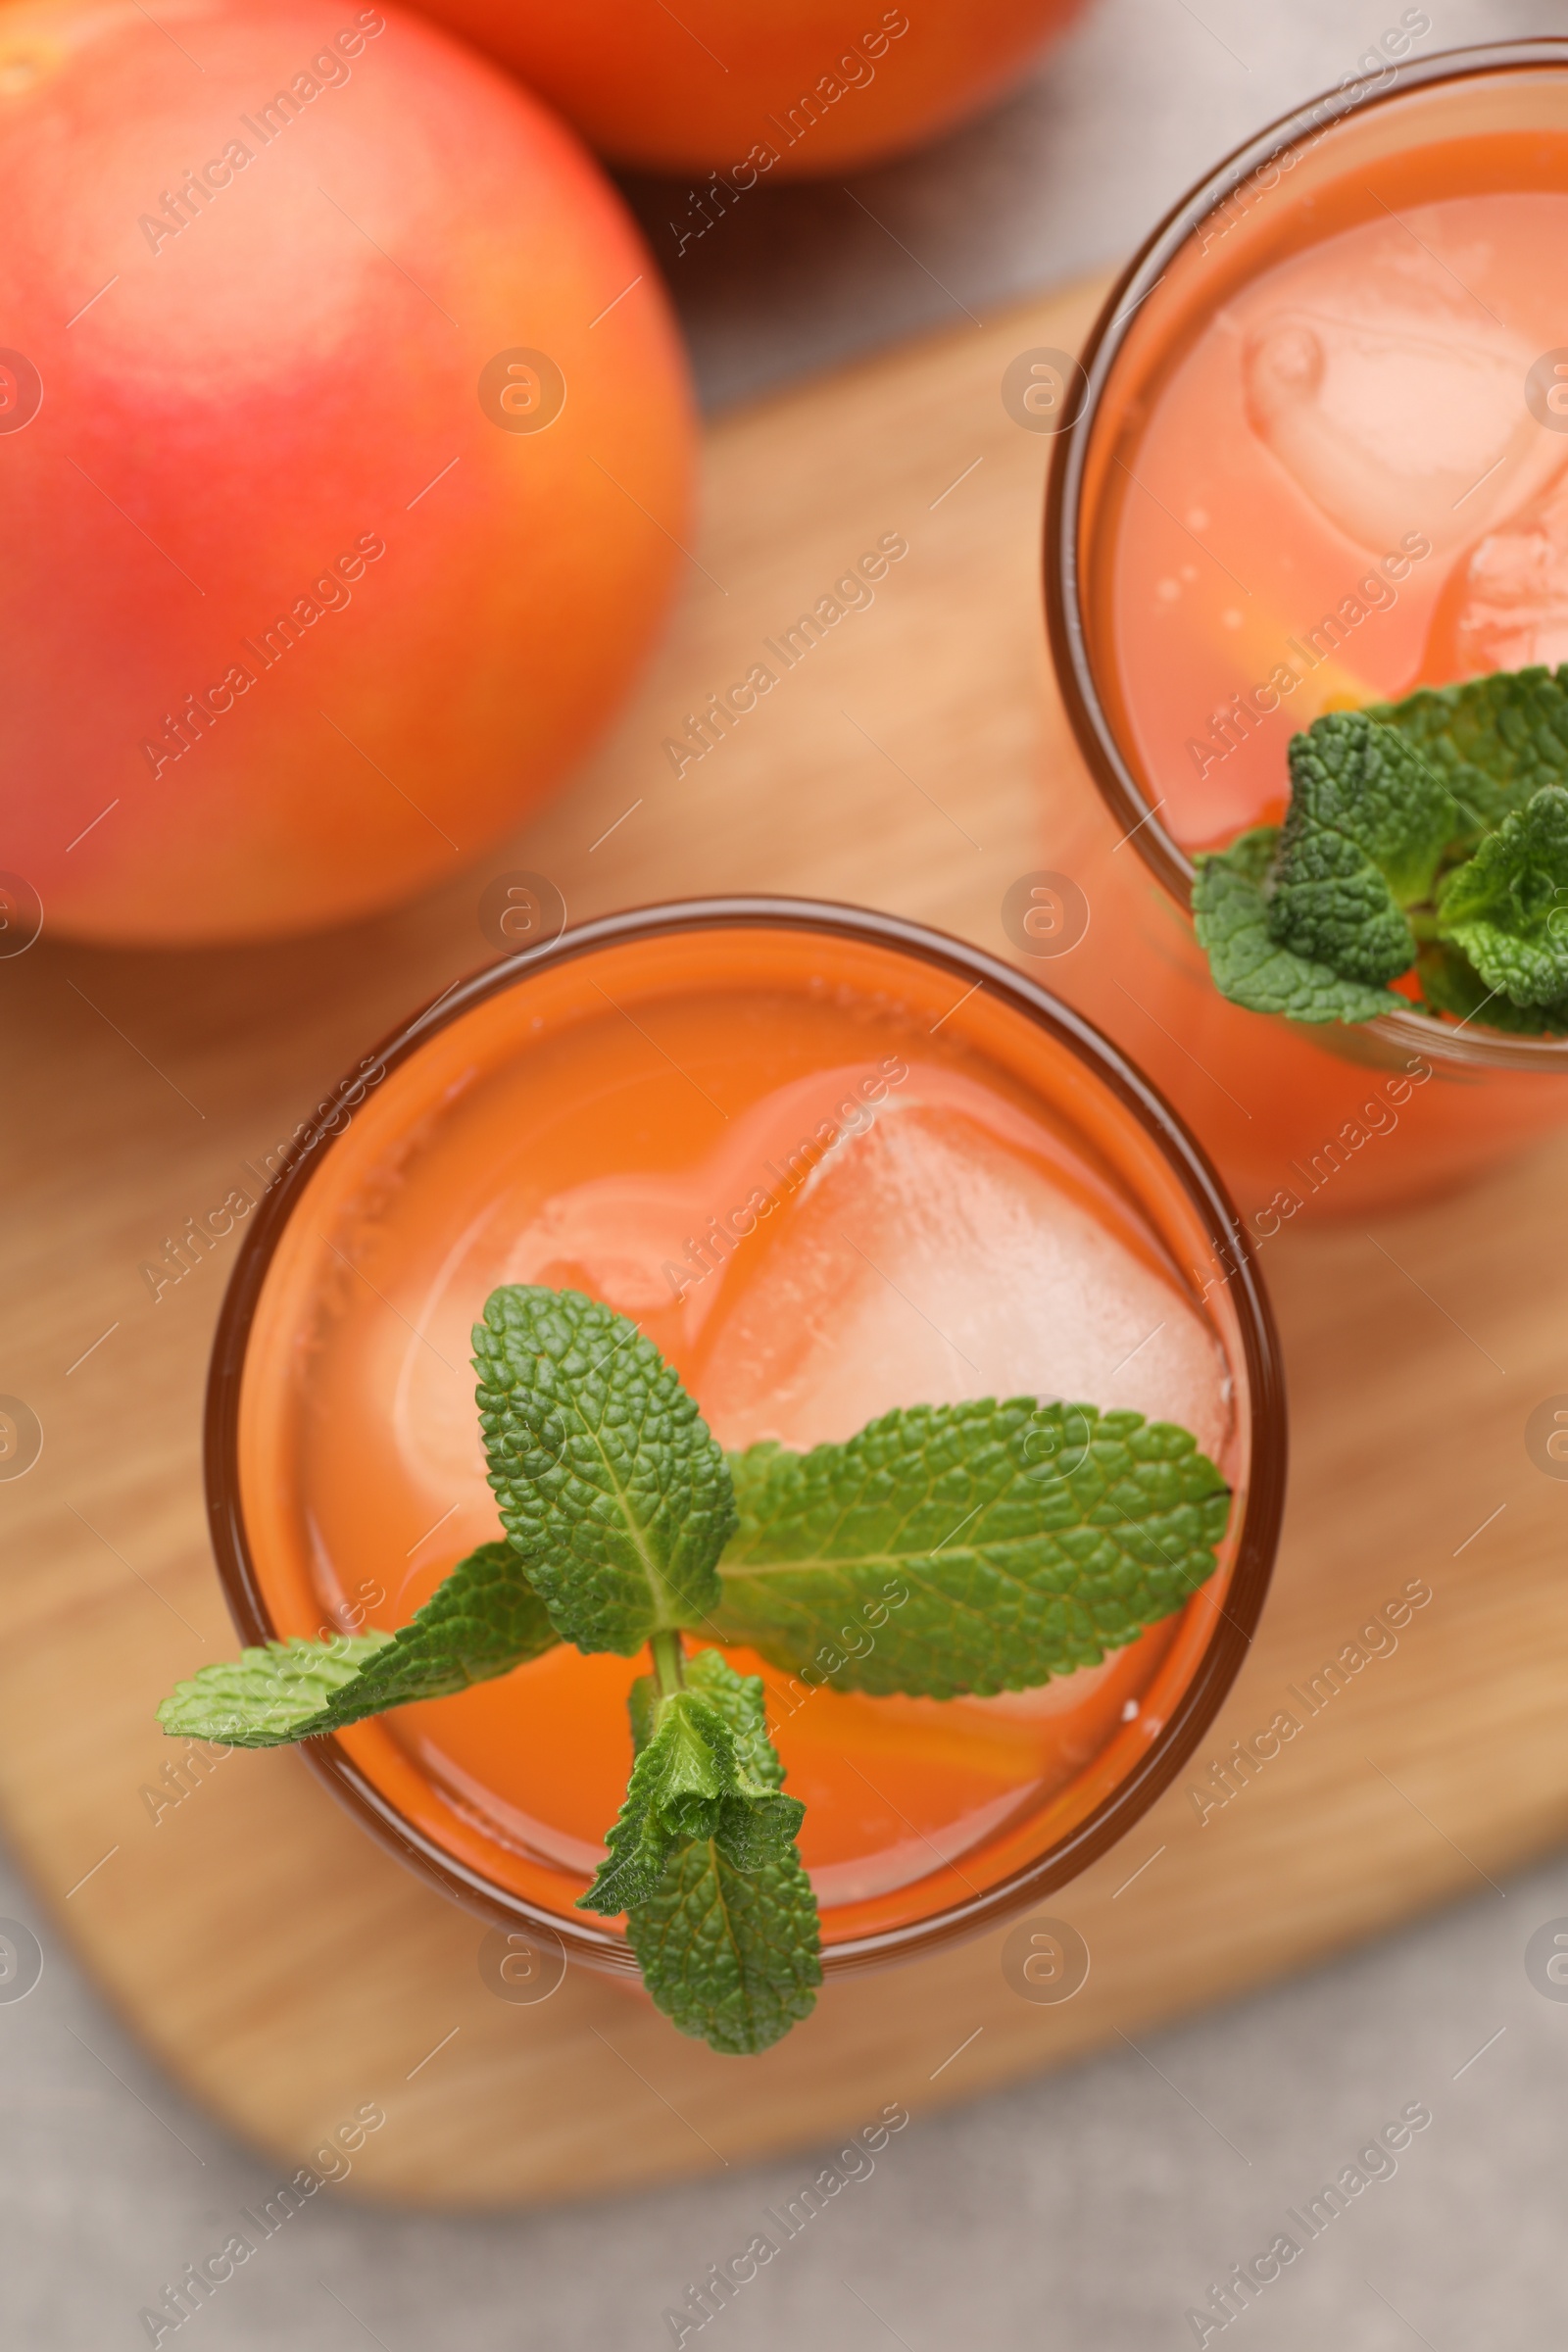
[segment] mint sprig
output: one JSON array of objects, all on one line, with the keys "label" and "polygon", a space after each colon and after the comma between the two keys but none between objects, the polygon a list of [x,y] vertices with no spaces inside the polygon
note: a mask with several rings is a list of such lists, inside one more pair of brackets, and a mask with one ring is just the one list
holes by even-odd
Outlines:
[{"label": "mint sprig", "polygon": [[[481,1431],[506,1536],[469,1553],[401,1631],[255,1647],[181,1684],[158,1712],[168,1732],[264,1747],[332,1733],[373,1714],[505,1675],[564,1640],[586,1652],[651,1650],[653,1669],[630,1691],[633,1760],[625,1800],[580,1907],[624,1920],[650,1994],[679,2029],[730,2054],[760,2051],[810,2010],[821,1972],[817,1907],[796,1844],[804,1816],[768,1736],[762,1680],[738,1674],[712,1645],[688,1655],[687,1638],[750,1647],[787,1671],[839,1689],[944,1696],[1028,1688],[1091,1663],[1178,1608],[1213,1571],[1231,1497],[1187,1432],[1129,1413],[1019,1398],[893,1411],[847,1442],[798,1454],[767,1444],[726,1459],[676,1374],[631,1322],[578,1293],[514,1285],[494,1292],[473,1334]],[[1489,920],[1504,881],[1494,876],[1471,920]]]},{"label": "mint sprig", "polygon": [[[776,1842],[770,1830],[767,1844],[743,1861],[721,1836],[696,1837],[672,1846],[657,1886],[628,1914],[627,1935],[651,1997],[679,2031],[705,2038],[722,2054],[752,2054],[768,2046],[810,2011],[821,1977],[816,1902],[792,1838]],[[785,1775],[767,1735],[761,1678],[737,1675],[716,1650],[705,1650],[687,1663],[687,1681],[708,1700],[729,1731],[740,1767],[754,1786],[776,1792]],[[634,1739],[649,1718],[633,1693]]]},{"label": "mint sprig", "polygon": [[1217,986],[1233,1003],[1305,1022],[1360,1022],[1413,1005],[1388,984],[1415,971],[1424,1007],[1514,1034],[1562,1034],[1568,1024],[1568,677],[1567,666],[1496,675],[1356,711],[1324,714],[1288,746],[1291,803],[1283,827],[1254,828],[1220,853],[1199,857],[1193,894],[1195,925]]}]

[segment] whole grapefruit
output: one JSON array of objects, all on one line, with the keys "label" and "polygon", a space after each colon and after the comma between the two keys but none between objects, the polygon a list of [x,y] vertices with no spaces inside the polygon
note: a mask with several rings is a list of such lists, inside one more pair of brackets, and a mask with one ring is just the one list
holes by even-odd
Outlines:
[{"label": "whole grapefruit", "polygon": [[393,904],[481,855],[549,791],[613,711],[664,611],[686,525],[693,437],[685,364],[653,267],[619,200],[571,133],[535,98],[418,18],[347,0],[44,0],[0,8],[0,502],[7,522],[0,614],[8,664],[0,735],[7,814],[0,862],[42,900],[45,928],[120,942],[179,942],[289,933]]},{"label": "whole grapefruit", "polygon": [[1085,0],[920,0],[888,8],[879,0],[571,0],[569,7],[520,6],[517,0],[418,0],[428,13],[508,64],[577,125],[592,145],[620,164],[662,172],[716,174],[722,184],[708,202],[717,212],[767,174],[774,181],[859,167],[914,145],[948,128],[1000,94],[1079,12]]}]

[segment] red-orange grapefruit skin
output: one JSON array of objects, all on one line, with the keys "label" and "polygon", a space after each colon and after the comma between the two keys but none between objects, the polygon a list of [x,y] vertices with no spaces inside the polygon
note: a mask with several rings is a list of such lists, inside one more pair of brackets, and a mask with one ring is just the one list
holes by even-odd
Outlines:
[{"label": "red-orange grapefruit skin", "polygon": [[885,7],[882,0],[684,0],[673,10],[655,0],[570,0],[570,6],[522,6],[518,0],[418,0],[431,16],[504,62],[567,117],[595,148],[619,164],[661,172],[717,172],[732,188],[857,168],[912,147],[951,127],[1002,93],[1080,12],[1086,0],[909,0],[909,6]]},{"label": "red-orange grapefruit skin", "polygon": [[[528,93],[419,18],[343,0],[160,0],[155,22],[131,0],[28,0],[0,14],[0,510],[7,519],[0,609],[7,684],[0,700],[1,862],[40,894],[46,930],[115,942],[176,943],[286,934],[356,916],[407,898],[478,858],[550,791],[612,715],[662,620],[686,534],[694,440],[685,361],[652,264],[618,198],[569,130]],[[486,366],[515,350],[543,354],[564,384],[564,404],[544,430],[513,429],[546,412],[555,378],[524,363],[479,397]]]}]

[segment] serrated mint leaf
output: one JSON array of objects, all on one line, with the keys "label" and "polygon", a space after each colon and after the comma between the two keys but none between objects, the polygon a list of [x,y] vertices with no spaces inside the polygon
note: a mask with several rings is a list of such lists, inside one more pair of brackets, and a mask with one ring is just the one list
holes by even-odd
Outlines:
[{"label": "serrated mint leaf", "polygon": [[1187,1432],[1140,1416],[1020,1398],[898,1409],[847,1442],[799,1454],[762,1445],[731,1459],[741,1522],[721,1563],[722,1595],[712,1627],[719,1640],[752,1647],[775,1665],[839,1689],[946,1697],[1030,1688],[1102,1658],[1179,1607],[1212,1574],[1231,1500],[1223,1480]]},{"label": "serrated mint leaf", "polygon": [[1500,989],[1489,988],[1455,944],[1436,941],[1422,948],[1416,970],[1428,1005],[1435,1011],[1447,1013],[1463,1024],[1514,1035],[1554,1037],[1568,1035],[1568,999],[1555,1005],[1516,1007]]},{"label": "serrated mint leaf", "polygon": [[1397,909],[1427,899],[1444,855],[1463,820],[1443,777],[1397,728],[1383,724],[1366,710],[1324,713],[1289,743],[1291,803],[1280,845],[1280,889],[1291,883],[1295,854],[1315,836],[1330,834],[1355,848],[1384,881],[1390,901]]},{"label": "serrated mint leaf", "polygon": [[222,1741],[248,1748],[289,1743],[324,1727],[338,1693],[359,1681],[366,1664],[393,1640],[390,1635],[378,1633],[324,1642],[297,1639],[244,1649],[238,1659],[205,1665],[194,1678],[180,1683],[156,1712],[168,1736]]},{"label": "serrated mint leaf", "polygon": [[1523,809],[1504,818],[1496,830],[1482,841],[1473,857],[1450,871],[1439,890],[1437,905],[1441,934],[1459,948],[1489,989],[1500,990],[1514,1006],[1533,1007],[1559,1003],[1568,993],[1568,790],[1551,785],[1539,790]]},{"label": "serrated mint leaf", "polygon": [[1290,743],[1291,804],[1280,841],[1267,909],[1270,935],[1282,947],[1349,980],[1376,987],[1405,972],[1415,959],[1416,942],[1401,907],[1426,896],[1457,820],[1451,799],[1396,730],[1379,727],[1361,711],[1323,715]]},{"label": "serrated mint leaf", "polygon": [[609,1856],[577,1906],[613,1916],[654,1893],[671,1848],[691,1838],[708,1838],[716,1826],[721,1798],[735,1777],[734,1744],[720,1716],[694,1693],[682,1690],[657,1704],[654,1734],[636,1757],[623,1806],[607,1838]]},{"label": "serrated mint leaf", "polygon": [[1366,1021],[1404,1006],[1390,991],[1346,978],[1328,966],[1279,944],[1270,930],[1269,899],[1263,886],[1272,869],[1280,830],[1265,826],[1243,835],[1223,853],[1199,855],[1191,902],[1198,940],[1208,956],[1212,979],[1224,996],[1247,1008],[1310,1023]]},{"label": "serrated mint leaf", "polygon": [[783,1857],[752,1872],[739,1870],[710,1842],[683,1846],[671,1857],[656,1894],[628,1915],[627,1936],[651,1997],[677,2030],[730,2055],[756,2054],[779,2039],[812,2009],[821,1976],[818,1918],[810,1885],[792,1845]]},{"label": "serrated mint leaf", "polygon": [[[821,1979],[816,1901],[792,1838],[778,1836],[788,1806],[797,1826],[804,1808],[777,1793],[785,1775],[767,1735],[761,1678],[738,1675],[717,1650],[709,1649],[686,1660],[687,1685],[724,1720],[749,1801],[744,1836],[732,1811],[728,1834],[673,1846],[656,1889],[627,1914],[627,1936],[649,1992],[676,2028],[726,2054],[753,2054],[770,2045],[810,2011]],[[755,1833],[765,1796],[780,1810],[770,1814],[754,1859],[741,1858],[746,1838]]]},{"label": "serrated mint leaf", "polygon": [[634,1324],[578,1292],[514,1285],[493,1292],[473,1335],[481,1427],[502,1521],[561,1634],[583,1650],[633,1654],[657,1630],[702,1626],[717,1594],[716,1563],[735,1517],[725,1459],[676,1374]]},{"label": "serrated mint leaf", "polygon": [[609,1855],[578,1906],[613,1916],[654,1895],[673,1849],[690,1841],[710,1839],[735,1867],[749,1871],[779,1857],[798,1833],[805,1806],[781,1793],[782,1771],[767,1740],[760,1680],[738,1677],[713,1651],[690,1662],[689,1687],[658,1698],[652,1678],[640,1678],[629,1704],[637,1751],[625,1803],[608,1838]]},{"label": "serrated mint leaf", "polygon": [[332,1732],[392,1707],[447,1695],[506,1673],[556,1645],[560,1638],[509,1543],[482,1544],[455,1568],[412,1621],[394,1635],[381,1632],[316,1642],[298,1640],[247,1649],[240,1658],[204,1667],[161,1704],[157,1716],[169,1735],[220,1740],[244,1747],[268,1747]]},{"label": "serrated mint leaf", "polygon": [[781,1794],[785,1772],[767,1732],[764,1687],[760,1677],[739,1675],[718,1650],[710,1647],[686,1660],[687,1684],[706,1697],[723,1719],[734,1743],[736,1782],[721,1805],[715,1840],[723,1854],[741,1870],[752,1870],[782,1856],[798,1835],[806,1809],[800,1800]]},{"label": "serrated mint leaf", "polygon": [[749,1783],[764,1790],[782,1788],[786,1773],[771,1740],[766,1722],[765,1688],[760,1676],[739,1674],[719,1649],[708,1647],[685,1657],[685,1682],[719,1712],[734,1743],[738,1769]]},{"label": "serrated mint leaf", "polygon": [[[1416,942],[1409,923],[1373,860],[1348,836],[1329,829],[1288,827],[1283,837],[1277,882],[1266,906],[1270,935],[1280,947],[1346,981],[1376,989],[1408,970],[1416,955]],[[1292,846],[1287,866],[1285,842]]]},{"label": "serrated mint leaf", "polygon": [[1548,784],[1568,784],[1568,666],[1498,673],[1443,689],[1423,689],[1395,704],[1371,705],[1364,715],[1397,731],[1446,785],[1462,811],[1463,830],[1454,847],[1468,849]]}]

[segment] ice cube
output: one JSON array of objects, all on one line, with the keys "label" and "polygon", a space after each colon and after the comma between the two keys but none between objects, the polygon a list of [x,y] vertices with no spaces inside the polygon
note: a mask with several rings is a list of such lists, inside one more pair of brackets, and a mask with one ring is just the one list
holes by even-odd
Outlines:
[{"label": "ice cube", "polygon": [[1482,536],[1455,567],[1435,614],[1422,673],[1425,682],[1440,684],[1499,670],[1568,662],[1568,488],[1558,484],[1548,495]]},{"label": "ice cube", "polygon": [[[491,1286],[503,1280],[583,1288],[634,1321],[680,1367],[720,1443],[736,1447],[769,1437],[794,1447],[847,1438],[891,1406],[1029,1394],[1130,1408],[1181,1423],[1213,1457],[1232,1426],[1226,1374],[1211,1332],[1107,1194],[1098,1205],[1086,1171],[1048,1176],[1035,1152],[1001,1131],[1019,1116],[960,1073],[926,1070],[880,1107],[874,1124],[845,1138],[796,1191],[778,1182],[809,1102],[813,1131],[824,1092],[820,1078],[777,1091],[736,1124],[710,1161],[678,1177],[627,1171],[564,1190],[515,1224],[505,1194],[394,1304],[375,1339],[377,1394],[389,1394],[400,1476],[411,1489],[412,1533],[434,1526],[409,1557],[416,1576],[494,1534],[494,1516],[473,1411],[468,1330]],[[676,1298],[676,1271],[709,1207],[744,1201],[760,1179],[778,1194],[778,1207],[711,1274]]]},{"label": "ice cube", "polygon": [[1134,1409],[1182,1424],[1211,1456],[1223,1452],[1232,1419],[1225,1368],[1212,1333],[1108,1196],[1099,1203],[1088,1185],[1052,1177],[987,1116],[984,1093],[949,1077],[938,1100],[903,1099],[820,1165],[762,1252],[728,1269],[731,1292],[714,1317],[698,1388],[715,1436],[732,1448],[769,1438],[796,1448],[843,1439],[893,1406],[1031,1394]]},{"label": "ice cube", "polygon": [[[1275,273],[1228,315],[1242,335],[1241,364],[1249,422],[1309,500],[1348,537],[1372,554],[1396,550],[1405,534],[1423,531],[1438,553],[1461,544],[1494,519],[1539,494],[1568,457],[1561,438],[1542,429],[1526,407],[1523,382],[1537,353],[1491,314],[1434,251],[1391,242],[1406,232],[1393,229],[1353,263],[1340,239],[1302,265]],[[1482,259],[1466,254],[1461,265],[1474,272]],[[1442,233],[1428,221],[1422,230],[1429,243]]]}]

